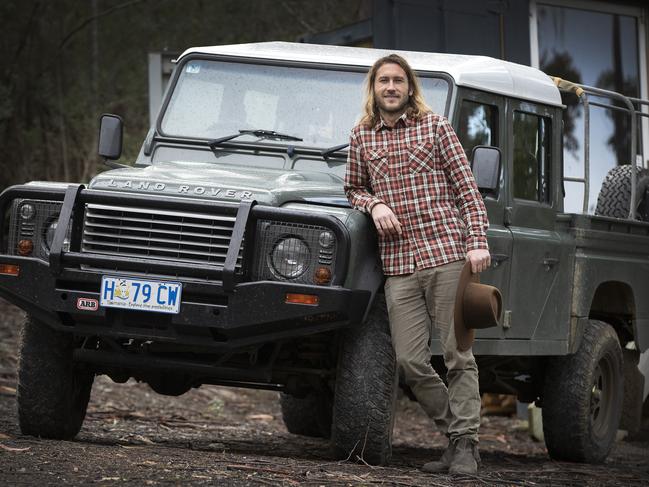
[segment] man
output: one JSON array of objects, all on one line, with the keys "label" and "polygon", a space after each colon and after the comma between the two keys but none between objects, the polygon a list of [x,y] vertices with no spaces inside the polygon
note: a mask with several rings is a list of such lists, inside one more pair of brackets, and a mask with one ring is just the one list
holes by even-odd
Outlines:
[{"label": "man", "polygon": [[[485,233],[488,226],[485,208],[460,143],[448,120],[431,112],[424,101],[418,79],[406,61],[398,55],[392,54],[376,61],[367,75],[365,112],[361,122],[352,130],[344,190],[352,206],[371,215],[379,235],[379,246],[386,280],[385,289],[392,338],[399,372],[425,411],[449,438],[449,445],[440,460],[423,465],[424,471],[458,474],[473,474],[477,472],[480,403],[477,366],[471,350],[458,351],[453,324],[453,310],[459,275],[466,260],[475,274],[487,269],[491,262]],[[431,365],[430,336],[433,325],[439,332],[447,374],[448,389]]]}]

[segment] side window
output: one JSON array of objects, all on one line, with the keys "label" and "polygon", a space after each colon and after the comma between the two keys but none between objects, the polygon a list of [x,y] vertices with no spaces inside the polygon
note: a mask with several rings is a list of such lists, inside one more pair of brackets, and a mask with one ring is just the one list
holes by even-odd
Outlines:
[{"label": "side window", "polygon": [[551,123],[549,118],[519,111],[515,111],[513,121],[513,133],[514,197],[522,199],[546,203],[550,201]]},{"label": "side window", "polygon": [[460,109],[459,123],[457,133],[460,141],[468,157],[470,157],[474,147],[478,145],[483,145],[498,146],[497,139],[497,131],[498,107],[494,106],[467,100],[463,100]]}]

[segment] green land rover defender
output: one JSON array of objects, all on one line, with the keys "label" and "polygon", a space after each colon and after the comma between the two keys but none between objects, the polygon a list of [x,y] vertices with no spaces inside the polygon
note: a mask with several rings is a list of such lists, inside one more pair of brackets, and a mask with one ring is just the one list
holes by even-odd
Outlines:
[{"label": "green land rover defender", "polygon": [[[180,56],[156,121],[132,166],[115,163],[121,154],[122,120],[114,115],[102,117],[99,152],[112,168],[84,184],[33,182],[5,189],[0,198],[3,221],[0,251],[0,295],[26,311],[19,363],[18,406],[20,427],[24,434],[61,439],[73,438],[81,428],[95,375],[105,374],[118,383],[135,377],[160,394],[177,395],[204,384],[278,390],[285,424],[292,433],[330,438],[337,456],[381,464],[390,458],[395,399],[399,384],[389,332],[375,231],[369,216],[349,207],[343,190],[348,134],[360,115],[363,77],[382,50],[277,42],[190,49]],[[622,100],[634,121],[642,102],[557,80],[533,68],[484,57],[403,52],[420,77],[427,104],[452,121],[468,154],[488,211],[492,265],[481,280],[502,290],[504,313],[499,327],[478,331],[473,349],[479,363],[481,391],[513,394],[542,407],[546,447],[553,458],[601,463],[609,453],[621,420],[627,430],[638,426],[643,397],[638,357],[649,345],[649,274],[648,171],[634,164],[615,167],[604,180],[595,214],[565,212],[562,154],[562,90],[587,105],[590,95]],[[435,368],[443,370],[438,340],[431,340]],[[633,123],[632,147],[638,147]],[[591,192],[584,176],[585,198]]]}]

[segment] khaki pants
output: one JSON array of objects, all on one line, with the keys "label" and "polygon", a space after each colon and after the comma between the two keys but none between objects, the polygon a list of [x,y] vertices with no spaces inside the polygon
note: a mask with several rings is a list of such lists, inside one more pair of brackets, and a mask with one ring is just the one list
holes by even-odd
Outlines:
[{"label": "khaki pants", "polygon": [[[465,436],[477,442],[480,419],[480,402],[477,365],[471,350],[463,352],[457,350],[453,319],[456,290],[464,260],[436,267],[417,271],[409,275],[387,277],[385,291],[392,337],[399,373],[405,382],[412,390],[423,409],[434,421],[440,430],[453,439]],[[433,325],[439,333],[447,372],[448,389],[430,363],[431,355],[430,344]]]}]

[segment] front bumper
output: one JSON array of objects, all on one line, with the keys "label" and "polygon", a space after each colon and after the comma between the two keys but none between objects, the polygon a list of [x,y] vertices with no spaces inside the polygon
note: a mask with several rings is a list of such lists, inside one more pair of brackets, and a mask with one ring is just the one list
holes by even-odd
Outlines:
[{"label": "front bumper", "polygon": [[[231,349],[253,344],[323,332],[361,322],[371,294],[367,291],[267,281],[237,283],[232,293],[225,293],[221,282],[184,281],[180,314],[168,314],[99,307],[95,310],[79,309],[80,300],[98,300],[102,273],[67,269],[54,277],[46,263],[30,258],[1,256],[0,263],[20,266],[20,276],[0,275],[0,295],[50,326],[82,336],[105,336],[119,338],[131,338],[200,346],[217,349]],[[318,305],[305,305],[286,303],[286,293],[314,294],[319,297]]]}]

